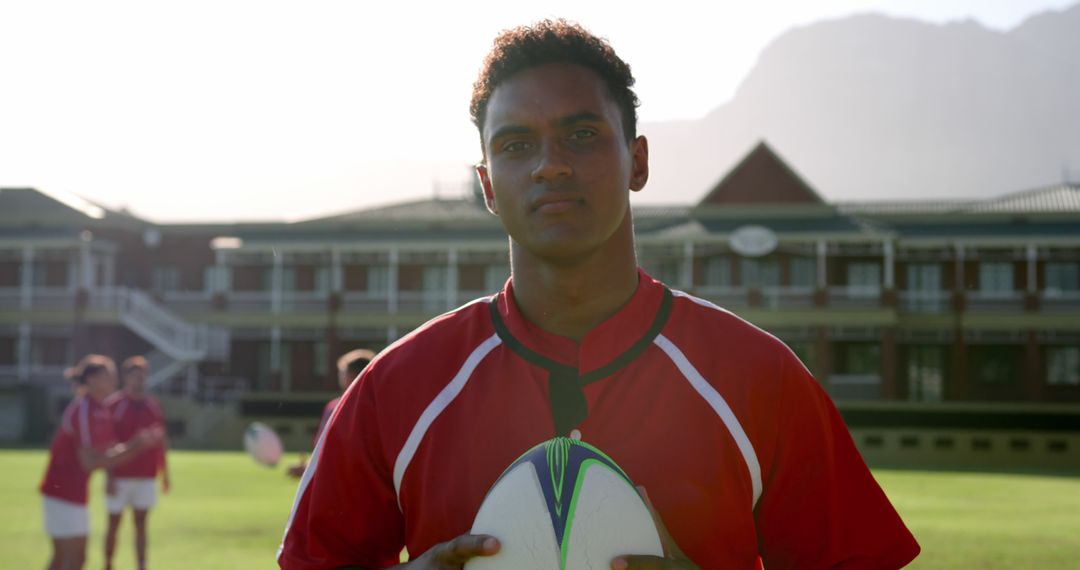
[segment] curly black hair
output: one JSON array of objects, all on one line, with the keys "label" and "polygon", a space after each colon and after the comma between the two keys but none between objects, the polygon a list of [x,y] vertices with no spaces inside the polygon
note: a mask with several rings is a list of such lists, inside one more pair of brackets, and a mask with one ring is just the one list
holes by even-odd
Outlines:
[{"label": "curly black hair", "polygon": [[522,70],[550,63],[571,63],[583,66],[596,72],[606,84],[611,95],[622,111],[623,129],[629,142],[636,138],[637,113],[638,99],[632,88],[635,82],[629,65],[619,58],[606,40],[596,36],[578,24],[559,19],[541,21],[531,26],[520,26],[503,32],[495,39],[493,48],[485,59],[478,78],[474,83],[470,108],[470,114],[482,137],[487,106],[491,95],[499,84]]}]

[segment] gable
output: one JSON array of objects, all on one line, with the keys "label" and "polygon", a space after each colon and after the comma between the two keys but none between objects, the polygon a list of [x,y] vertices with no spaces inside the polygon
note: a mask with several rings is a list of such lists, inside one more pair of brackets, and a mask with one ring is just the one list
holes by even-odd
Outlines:
[{"label": "gable", "polygon": [[821,204],[825,201],[800,177],[763,140],[753,149],[725,176],[708,192],[699,205],[714,204],[773,204],[800,203]]}]

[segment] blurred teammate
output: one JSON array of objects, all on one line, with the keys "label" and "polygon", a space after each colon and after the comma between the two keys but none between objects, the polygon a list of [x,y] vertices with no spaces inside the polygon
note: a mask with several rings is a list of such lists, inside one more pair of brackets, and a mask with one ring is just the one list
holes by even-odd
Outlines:
[{"label": "blurred teammate", "polygon": [[60,425],[50,447],[50,458],[40,489],[42,493],[45,529],[52,540],[52,555],[48,570],[77,570],[82,568],[85,560],[86,540],[89,533],[89,517],[87,507],[88,485],[90,474],[94,469],[115,467],[131,459],[144,448],[156,445],[162,440],[161,428],[138,431],[127,442],[118,444],[110,411],[104,401],[116,388],[116,368],[112,359],[99,355],[88,355],[65,373],[77,386],[77,395],[63,413]]},{"label": "blurred teammate", "polygon": [[[130,506],[133,512],[137,569],[145,570],[147,557],[147,519],[149,510],[155,506],[157,501],[156,478],[160,473],[162,492],[167,493],[171,485],[166,460],[166,443],[144,450],[128,462],[110,470],[107,487],[108,528],[105,539],[105,569],[111,569],[118,531],[124,510]],[[163,429],[164,416],[156,399],[145,392],[145,381],[149,371],[146,359],[139,355],[126,359],[121,367],[122,389],[108,397],[106,402],[112,414],[117,438],[126,439],[144,429],[157,427]]]},{"label": "blurred teammate", "polygon": [[[338,382],[343,393],[376,355],[373,351],[365,349],[355,349],[341,356],[337,362]],[[340,396],[330,401],[325,405],[318,428],[313,437],[313,447],[316,445],[321,434],[341,399]],[[288,474],[295,478],[301,478],[306,468],[307,462],[305,457],[301,456],[300,462],[289,467]]]}]

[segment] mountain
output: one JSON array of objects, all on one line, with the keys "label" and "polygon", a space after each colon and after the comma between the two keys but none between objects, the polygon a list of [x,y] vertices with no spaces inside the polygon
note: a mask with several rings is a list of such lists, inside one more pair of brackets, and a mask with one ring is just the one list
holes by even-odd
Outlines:
[{"label": "mountain", "polygon": [[860,15],[794,29],[777,38],[765,50],[732,99],[700,120],[643,124],[640,131],[649,136],[652,170],[646,200],[664,202],[696,201],[763,138],[827,200],[859,200],[943,197],[967,198],[986,197],[1063,181],[1067,165],[1074,180],[1080,178],[1080,19],[1080,4],[1066,10],[1035,15],[1007,33],[988,29],[970,20],[942,25],[875,15]]}]

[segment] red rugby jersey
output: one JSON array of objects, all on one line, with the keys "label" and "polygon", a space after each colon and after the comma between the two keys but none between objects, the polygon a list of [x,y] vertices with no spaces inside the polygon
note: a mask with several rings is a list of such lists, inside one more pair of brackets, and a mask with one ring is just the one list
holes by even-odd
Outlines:
[{"label": "red rugby jersey", "polygon": [[87,395],[82,395],[73,400],[63,412],[59,428],[52,441],[48,466],[39,489],[44,495],[79,504],[87,504],[89,473],[83,468],[78,458],[78,450],[83,447],[92,448],[99,452],[104,452],[116,442],[112,417],[108,407],[95,401]]},{"label": "red rugby jersey", "polygon": [[542,331],[524,319],[513,301],[512,283],[493,299],[483,299],[435,319],[380,354],[347,391],[319,443],[299,487],[278,559],[283,569],[300,570],[355,566],[377,569],[394,564],[403,545],[415,554],[468,531],[488,488],[516,457],[555,433],[548,386],[551,367],[572,367],[582,377],[587,416],[575,425],[585,440],[613,458],[637,484],[643,484],[673,537],[684,552],[702,568],[807,568],[900,568],[915,557],[920,549],[864,464],[834,406],[803,365],[782,342],[724,310],[680,292],[671,292],[641,271],[637,291],[628,304],[577,342]]},{"label": "red rugby jersey", "polygon": [[[132,398],[127,392],[119,391],[110,396],[106,402],[112,412],[116,436],[119,441],[125,442],[131,440],[140,430],[155,426],[164,426],[165,419],[159,404],[152,396],[146,395],[140,398]],[[154,478],[164,465],[164,444],[141,451],[130,460],[110,470],[111,475],[117,478]]]}]

